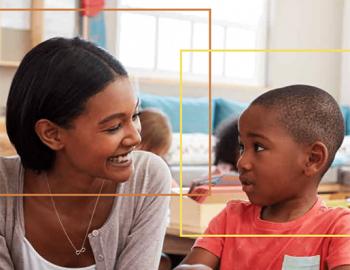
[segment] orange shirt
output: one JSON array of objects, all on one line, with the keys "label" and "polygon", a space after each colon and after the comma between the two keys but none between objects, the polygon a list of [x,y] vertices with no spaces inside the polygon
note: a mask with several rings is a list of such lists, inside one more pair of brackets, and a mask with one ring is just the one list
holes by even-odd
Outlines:
[{"label": "orange shirt", "polygon": [[[205,237],[197,240],[194,246],[204,248],[220,258],[220,270],[250,270],[254,269],[273,270],[321,270],[332,269],[341,265],[350,265],[350,237],[313,237],[309,238],[291,237],[266,237],[262,238],[252,237]],[[281,223],[266,221],[260,218],[261,207],[248,202],[238,201],[232,201],[228,203],[225,209],[210,222],[205,234],[346,234],[350,235],[350,210],[341,208],[329,208],[323,205],[320,197],[313,207],[301,217],[289,222]]]}]

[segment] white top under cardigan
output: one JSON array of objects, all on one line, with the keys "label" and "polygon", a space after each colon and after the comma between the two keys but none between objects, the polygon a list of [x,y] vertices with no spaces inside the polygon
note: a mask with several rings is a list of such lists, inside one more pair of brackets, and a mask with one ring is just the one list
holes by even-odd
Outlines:
[{"label": "white top under cardigan", "polygon": [[[113,208],[105,224],[94,233],[89,235],[89,242],[94,255],[97,270],[126,270],[130,269],[137,270],[154,270],[158,269],[162,246],[165,233],[169,196],[117,196],[114,201]],[[23,251],[21,247],[25,236],[24,227],[23,204],[22,197],[0,197],[0,269],[13,270],[24,270],[29,269],[23,262]],[[121,194],[159,194],[170,193],[171,175],[167,166],[161,158],[151,153],[140,151],[133,152],[134,172],[128,181],[118,185],[116,193]],[[0,157],[0,193],[23,193],[23,176],[24,170],[20,162],[20,157]]]},{"label": "white top under cardigan", "polygon": [[26,265],[26,268],[30,269],[41,270],[93,270],[97,269],[95,264],[87,267],[75,268],[62,267],[54,264],[48,261],[40,255],[26,238],[24,238],[24,240],[22,244],[23,256],[24,265]]}]

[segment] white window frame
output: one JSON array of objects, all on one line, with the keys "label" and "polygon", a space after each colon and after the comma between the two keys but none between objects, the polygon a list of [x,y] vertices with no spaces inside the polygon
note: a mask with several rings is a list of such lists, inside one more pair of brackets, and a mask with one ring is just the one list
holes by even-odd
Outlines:
[{"label": "white window frame", "polygon": [[[139,78],[158,79],[178,80],[179,76],[179,72],[175,72],[159,69],[156,67],[157,63],[158,38],[159,18],[168,18],[189,21],[191,24],[191,36],[193,37],[193,27],[195,23],[208,23],[208,18],[177,13],[155,11],[149,12],[137,11],[133,11],[133,14],[148,15],[156,18],[156,30],[154,44],[155,44],[154,49],[155,55],[153,69],[147,69],[131,67],[126,66],[129,72],[134,76]],[[267,41],[268,11],[268,1],[265,3],[264,12],[258,27],[254,27],[250,25],[217,20],[212,20],[212,39],[213,37],[213,26],[219,26],[224,27],[225,31],[224,44],[226,44],[226,35],[228,27],[235,27],[247,30],[252,30],[256,32],[256,49],[262,49],[266,48]],[[266,52],[258,52],[259,56],[256,57],[256,67],[254,80],[249,79],[247,80],[230,77],[223,75],[211,75],[216,78],[214,83],[242,85],[264,87],[266,86],[266,57]],[[196,74],[193,73],[193,65],[192,56],[190,56],[190,69],[189,73],[183,73],[189,81],[198,82],[208,81],[208,74],[204,75]],[[119,55],[118,47],[118,43],[120,36],[120,12],[117,12],[115,17],[116,23],[116,34],[115,39],[116,45],[114,49],[117,59]],[[212,49],[247,49],[245,48],[214,48],[212,44]],[[191,48],[180,48],[183,49],[191,49],[193,45],[193,38],[190,39]],[[130,8],[130,7],[122,5],[118,4],[118,8]],[[223,72],[225,72],[225,58],[224,56],[223,67]],[[215,57],[215,52],[213,52],[211,57]],[[202,48],[192,48],[195,49],[204,49]],[[227,52],[231,54],[235,52]],[[194,52],[197,53],[204,53],[202,52]]]}]

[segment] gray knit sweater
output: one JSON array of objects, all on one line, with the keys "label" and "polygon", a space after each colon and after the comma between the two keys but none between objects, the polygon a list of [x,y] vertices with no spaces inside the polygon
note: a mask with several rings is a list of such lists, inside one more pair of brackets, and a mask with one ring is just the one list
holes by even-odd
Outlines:
[{"label": "gray knit sweater", "polygon": [[[88,238],[94,254],[97,270],[111,270],[115,269],[122,270],[130,269],[137,270],[146,270],[158,269],[159,261],[165,232],[169,200],[169,196],[137,196],[133,197],[119,196],[114,199],[114,205],[109,217],[103,226],[92,234],[90,233]],[[23,264],[22,249],[22,243],[25,235],[24,228],[23,205],[22,197],[0,197],[0,269],[9,270],[14,269],[18,270],[29,269]],[[139,194],[159,194],[170,193],[171,174],[168,168],[162,159],[155,155],[141,151],[134,151],[134,163],[135,169],[133,174],[128,181],[119,185],[116,192],[120,194],[134,193]],[[0,194],[23,193],[23,176],[24,170],[21,165],[19,157],[0,157]]]}]

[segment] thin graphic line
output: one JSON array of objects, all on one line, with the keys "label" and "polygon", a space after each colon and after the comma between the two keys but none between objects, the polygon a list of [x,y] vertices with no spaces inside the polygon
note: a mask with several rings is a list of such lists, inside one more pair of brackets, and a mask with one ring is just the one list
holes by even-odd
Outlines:
[{"label": "thin graphic line", "polygon": [[[98,10],[105,11],[204,11],[208,12],[212,9],[204,8],[102,8]],[[88,11],[94,9],[92,8],[0,8],[0,11]]]},{"label": "thin graphic line", "polygon": [[240,237],[255,238],[267,238],[274,237],[287,238],[291,237],[292,238],[296,237],[303,238],[309,238],[313,237],[318,238],[322,238],[326,237],[333,238],[341,238],[350,237],[350,234],[298,234],[183,234],[179,236],[182,237],[192,238],[205,237],[209,238],[218,237],[227,237],[236,238]]},{"label": "thin graphic line", "polygon": [[336,53],[343,52],[350,52],[350,49],[213,49],[209,50],[205,49],[182,49],[183,52],[207,52],[205,53],[214,52],[269,52],[274,53],[278,52],[289,53],[315,52],[319,52],[323,53],[328,52],[338,52]]}]

